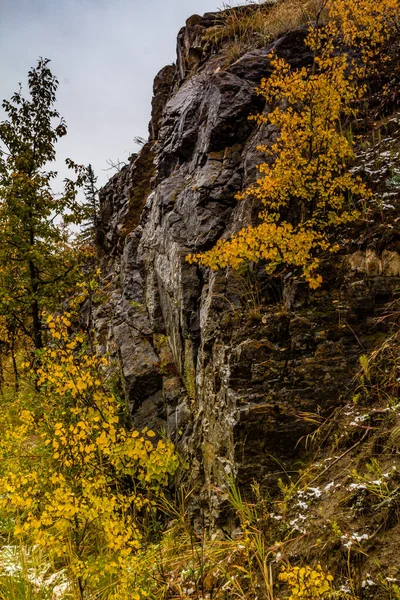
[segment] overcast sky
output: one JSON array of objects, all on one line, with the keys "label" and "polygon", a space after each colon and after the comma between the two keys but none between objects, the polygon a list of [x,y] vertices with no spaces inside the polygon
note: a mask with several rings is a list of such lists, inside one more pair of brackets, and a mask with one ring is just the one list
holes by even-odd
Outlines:
[{"label": "overcast sky", "polygon": [[107,167],[106,159],[125,160],[136,147],[133,141],[134,136],[146,137],[150,112],[153,78],[162,67],[175,61],[176,34],[189,16],[215,10],[222,7],[222,0],[0,0],[0,100],[11,96],[21,81],[25,88],[28,70],[35,65],[39,56],[51,59],[50,67],[59,80],[57,108],[67,121],[68,135],[58,143],[58,169],[66,156],[81,164],[92,164],[102,184],[114,173],[104,171]]}]

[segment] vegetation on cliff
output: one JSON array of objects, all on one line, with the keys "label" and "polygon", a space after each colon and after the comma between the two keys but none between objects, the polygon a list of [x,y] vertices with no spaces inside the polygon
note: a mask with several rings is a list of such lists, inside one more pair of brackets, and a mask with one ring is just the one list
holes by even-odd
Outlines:
[{"label": "vegetation on cliff", "polygon": [[[235,464],[223,463],[225,482],[220,489],[208,481],[199,493],[185,484],[185,464],[163,430],[136,426],[131,411],[136,399],[123,397],[116,365],[100,346],[83,316],[110,293],[99,269],[92,272],[93,242],[99,222],[96,182],[93,171],[75,166],[78,182],[68,182],[64,196],[56,198],[49,187],[54,174],[45,169],[55,154],[55,141],[65,133],[65,124],[54,108],[57,83],[44,59],[29,73],[30,101],[18,93],[4,105],[8,117],[0,126],[0,288],[1,393],[0,436],[0,598],[6,600],[145,600],[259,600],[332,599],[361,600],[400,599],[400,566],[393,550],[399,537],[400,494],[399,475],[399,302],[393,299],[377,322],[370,319],[373,343],[366,349],[342,313],[341,289],[332,297],[317,335],[324,339],[332,314],[340,321],[332,325],[336,342],[326,341],[331,353],[348,343],[341,329],[346,328],[358,340],[358,372],[334,407],[324,405],[324,388],[315,413],[294,410],[295,397],[278,407],[263,389],[262,404],[247,405],[248,411],[271,411],[306,431],[290,469],[273,457],[277,471],[270,479],[237,485]],[[390,72],[394,63],[390,48],[398,43],[399,0],[322,0],[304,1],[282,0],[272,7],[261,4],[252,11],[230,11],[207,33],[205,41],[224,45],[232,34],[241,52],[261,44],[295,25],[308,25],[306,47],[314,55],[311,65],[295,68],[276,54],[266,57],[273,73],[257,89],[269,109],[252,120],[261,128],[269,126],[274,140],[257,148],[266,158],[259,167],[259,180],[236,196],[242,200],[252,198],[259,213],[258,222],[188,260],[211,268],[247,266],[262,261],[270,275],[295,272],[296,282],[307,283],[326,301],[326,288],[321,291],[323,264],[344,245],[342,233],[372,228],[371,214],[377,214],[376,189],[360,167],[371,159],[371,96],[384,78],[378,102],[389,102],[395,88]],[[288,310],[279,299],[265,315],[255,281],[245,295],[252,305],[251,319],[259,328],[271,319],[283,342],[261,338],[239,340],[238,355],[253,344],[259,353],[265,348],[268,364],[276,353],[282,370],[274,381],[287,385]],[[197,382],[192,351],[196,341],[187,339],[181,373],[191,407],[196,407]],[[302,370],[300,381],[307,383],[310,371],[334,360],[347,369],[342,357],[320,351],[320,358]],[[219,526],[209,530],[203,492],[218,498]],[[167,336],[157,332],[162,376],[172,368]],[[193,463],[200,471],[216,456],[204,438]],[[73,243],[58,220],[62,216],[66,222],[86,222],[82,237]],[[308,316],[314,308],[295,314],[304,345],[311,344]],[[148,308],[129,296],[129,305],[139,321]],[[86,183],[87,205],[77,204],[76,187]],[[385,187],[398,193],[398,172],[393,171]],[[240,320],[226,297],[231,328]],[[392,544],[375,543],[389,532]],[[370,268],[361,251],[360,270]],[[375,255],[377,273],[384,262]],[[375,104],[372,122],[380,117]],[[145,338],[151,336],[142,319]],[[394,227],[381,218],[386,230]]]},{"label": "vegetation on cliff", "polygon": [[[59,316],[48,315],[46,319],[46,347],[32,359],[21,363],[21,385],[18,394],[3,384],[0,456],[0,494],[1,536],[7,536],[22,548],[40,549],[48,562],[63,569],[67,583],[63,588],[66,597],[81,598],[95,597],[99,589],[108,588],[108,598],[140,597],[132,580],[131,558],[140,548],[155,517],[158,495],[179,464],[171,442],[158,436],[147,428],[138,431],[129,427],[129,419],[123,404],[107,381],[108,358],[99,356],[89,350],[87,336],[80,331],[73,333],[71,329],[74,312],[65,312]],[[0,579],[0,593],[7,597],[7,569]],[[35,584],[27,576],[26,584],[33,595]]]},{"label": "vegetation on cliff", "polygon": [[[267,160],[259,165],[260,178],[243,193],[237,195],[238,200],[250,196],[265,207],[259,214],[260,224],[243,229],[228,240],[220,240],[212,250],[187,258],[214,269],[229,266],[237,268],[246,261],[265,261],[267,273],[274,273],[279,266],[287,265],[299,268],[312,289],[317,288],[323,280],[318,268],[324,252],[337,252],[339,245],[333,239],[336,231],[345,224],[358,219],[370,196],[370,192],[359,176],[351,172],[355,157],[351,126],[357,114],[357,107],[367,91],[365,82],[379,60],[384,60],[379,51],[383,45],[396,32],[398,8],[397,2],[390,0],[381,4],[378,11],[372,4],[355,2],[320,2],[316,20],[311,26],[305,42],[313,52],[313,62],[309,67],[293,70],[285,59],[279,59],[271,55],[272,74],[261,82],[258,92],[265,100],[269,109],[256,117],[258,124],[269,123],[278,133],[278,139],[271,145],[259,145],[258,150],[267,156]],[[324,10],[327,23],[323,26],[319,20]]]},{"label": "vegetation on cliff", "polygon": [[[1,557],[0,598],[50,597],[95,598],[101,589],[107,590],[107,598],[138,597],[129,561],[148,536],[147,531],[156,514],[156,498],[179,464],[171,442],[147,428],[133,429],[126,405],[113,388],[108,357],[96,354],[90,332],[81,330],[79,312],[83,303],[92,301],[100,271],[91,274],[91,269],[98,202],[93,171],[67,162],[77,173],[76,181],[67,180],[63,196],[54,196],[50,185],[57,173],[48,170],[48,164],[56,155],[55,142],[66,133],[66,125],[54,107],[58,82],[50,71],[47,60],[41,59],[28,75],[30,99],[24,99],[21,90],[3,104],[7,117],[0,125],[0,317],[1,321],[0,514]],[[65,225],[84,221],[83,235],[73,241]],[[77,190],[85,184],[86,203],[78,203]],[[34,570],[30,561],[40,554],[40,561]]]}]

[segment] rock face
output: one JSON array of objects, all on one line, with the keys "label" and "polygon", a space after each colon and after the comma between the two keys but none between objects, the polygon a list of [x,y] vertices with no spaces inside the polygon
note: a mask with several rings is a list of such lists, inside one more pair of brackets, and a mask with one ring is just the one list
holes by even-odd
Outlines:
[{"label": "rock face", "polygon": [[235,474],[244,485],[256,478],[265,486],[274,486],[282,465],[286,470],[299,456],[298,440],[309,431],[306,413],[321,413],[338,404],[342,393],[356,372],[359,356],[370,346],[383,325],[375,323],[400,283],[400,256],[390,249],[385,252],[352,247],[347,256],[337,256],[327,266],[322,289],[310,295],[307,285],[288,272],[277,278],[266,277],[262,266],[251,266],[241,272],[213,272],[187,264],[186,254],[211,248],[216,241],[252,221],[258,209],[248,201],[237,202],[234,195],[255,179],[259,154],[255,149],[260,140],[267,144],[275,135],[268,127],[258,128],[247,117],[265,108],[253,88],[269,71],[268,54],[272,48],[296,67],[309,63],[311,56],[304,44],[305,30],[297,29],[265,48],[249,52],[227,68],[222,56],[205,49],[202,32],[215,22],[215,15],[193,16],[179,33],[177,66],[167,66],[156,76],[149,143],[101,191],[101,226],[98,239],[104,277],[101,302],[95,307],[94,318],[99,347],[112,353],[136,426],[165,427],[191,465],[189,477],[197,492],[194,497],[211,525],[224,523],[223,509],[213,490],[226,484],[228,475]]}]

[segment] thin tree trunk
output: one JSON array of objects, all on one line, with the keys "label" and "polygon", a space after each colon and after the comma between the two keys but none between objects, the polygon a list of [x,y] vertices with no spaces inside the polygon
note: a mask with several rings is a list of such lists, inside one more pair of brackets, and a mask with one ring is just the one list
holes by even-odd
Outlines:
[{"label": "thin tree trunk", "polygon": [[3,391],[5,380],[4,375],[3,356],[1,349],[0,351],[0,393],[3,397],[4,391],[4,389]]},{"label": "thin tree trunk", "polygon": [[29,266],[31,285],[32,295],[31,306],[31,310],[33,330],[33,338],[36,349],[40,349],[43,347],[42,332],[39,304],[37,298],[37,294],[39,289],[36,268],[32,261],[29,261]]},{"label": "thin tree trunk", "polygon": [[11,340],[11,353],[12,363],[15,381],[15,391],[18,392],[19,390],[19,376],[16,359],[15,352],[15,338],[13,333]]}]

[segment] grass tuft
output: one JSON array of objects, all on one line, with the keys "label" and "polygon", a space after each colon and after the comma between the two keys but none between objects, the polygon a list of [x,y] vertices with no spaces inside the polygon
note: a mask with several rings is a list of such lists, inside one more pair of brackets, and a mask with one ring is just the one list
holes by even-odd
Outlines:
[{"label": "grass tuft", "polygon": [[216,17],[215,25],[209,28],[203,38],[216,48],[223,46],[229,63],[233,62],[249,50],[265,46],[281,35],[304,24],[314,21],[319,17],[320,21],[324,19],[324,8],[326,0],[268,0],[264,2],[236,7],[228,4],[224,5],[224,9]]}]

